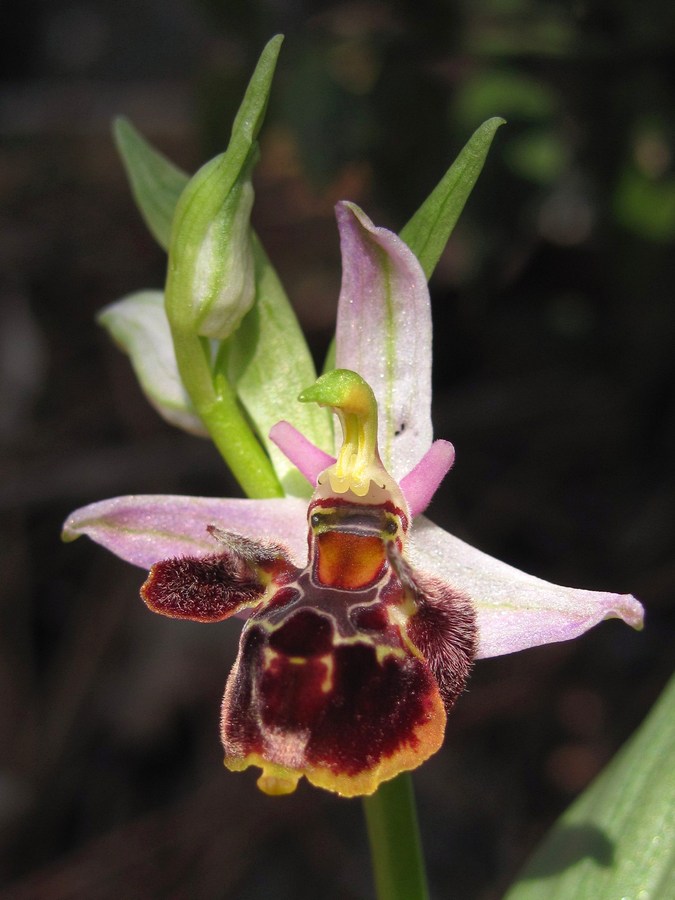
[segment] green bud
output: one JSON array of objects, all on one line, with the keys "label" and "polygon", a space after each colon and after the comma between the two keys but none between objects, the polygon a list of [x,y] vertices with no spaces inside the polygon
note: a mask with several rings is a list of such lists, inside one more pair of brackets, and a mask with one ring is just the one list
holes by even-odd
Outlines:
[{"label": "green bud", "polygon": [[172,224],[166,290],[167,315],[173,331],[224,340],[234,332],[255,301],[255,277],[250,216],[254,194],[250,175],[258,157],[257,138],[269,97],[274,70],[282,39],[278,35],[267,44],[258,62],[233,125],[231,138],[226,152],[207,163],[191,178],[178,200]]},{"label": "green bud", "polygon": [[233,180],[231,162],[225,152],[202,167],[189,182],[179,201],[173,223],[169,254],[168,276],[166,290],[168,315],[173,323],[206,337],[224,339],[233,333],[253,304],[255,297],[254,267],[250,222],[254,193],[250,178],[252,150],[243,170]]}]

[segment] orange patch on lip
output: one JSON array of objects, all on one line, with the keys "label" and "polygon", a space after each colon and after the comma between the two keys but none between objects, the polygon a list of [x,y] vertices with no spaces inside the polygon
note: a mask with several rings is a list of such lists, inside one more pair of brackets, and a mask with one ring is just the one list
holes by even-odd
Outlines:
[{"label": "orange patch on lip", "polygon": [[361,536],[344,532],[329,531],[316,536],[317,548],[317,556],[315,576],[322,585],[343,590],[358,590],[366,588],[375,582],[382,575],[385,564],[385,549],[383,540],[376,536]]}]

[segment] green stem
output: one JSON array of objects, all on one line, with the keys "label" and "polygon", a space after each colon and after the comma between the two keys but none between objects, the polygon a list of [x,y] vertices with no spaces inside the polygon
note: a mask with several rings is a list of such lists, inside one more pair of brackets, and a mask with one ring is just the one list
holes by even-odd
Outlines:
[{"label": "green stem", "polygon": [[238,403],[235,393],[226,378],[219,376],[215,384],[206,351],[202,341],[193,333],[173,326],[172,333],[179,372],[183,383],[196,409],[223,458],[246,494],[252,498],[283,497],[283,491],[268,456],[254,434]]},{"label": "green stem", "polygon": [[376,793],[363,799],[378,900],[428,900],[428,892],[411,777],[408,773],[403,773],[392,780],[381,784]]}]

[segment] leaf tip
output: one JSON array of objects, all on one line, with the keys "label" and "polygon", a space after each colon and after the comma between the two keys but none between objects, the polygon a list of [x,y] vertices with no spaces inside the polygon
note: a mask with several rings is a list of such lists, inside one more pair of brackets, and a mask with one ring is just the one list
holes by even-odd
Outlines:
[{"label": "leaf tip", "polygon": [[282,33],[276,33],[268,42],[265,49],[269,48],[277,50],[280,48],[286,36]]},{"label": "leaf tip", "polygon": [[125,115],[117,115],[112,120],[111,125],[111,129],[114,141],[120,155],[124,160],[126,146],[130,140],[134,137],[137,132],[130,120]]},{"label": "leaf tip", "polygon": [[476,130],[471,140],[475,140],[477,138],[483,138],[489,147],[498,129],[507,123],[506,119],[500,116],[493,116],[484,121]]}]

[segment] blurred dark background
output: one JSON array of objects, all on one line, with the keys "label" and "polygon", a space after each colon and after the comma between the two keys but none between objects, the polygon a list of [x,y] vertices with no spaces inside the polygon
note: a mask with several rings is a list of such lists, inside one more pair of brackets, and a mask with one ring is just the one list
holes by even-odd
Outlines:
[{"label": "blurred dark background", "polygon": [[256,792],[254,777],[223,772],[217,730],[220,696],[236,647],[238,625],[193,626],[152,617],[136,597],[143,576],[85,540],[64,547],[59,541],[60,523],[76,505],[132,491],[229,495],[237,491],[212,448],[167,427],[144,402],[127,363],[93,321],[98,309],[128,292],[162,285],[165,262],[133,207],[109,133],[110,117],[123,112],[165,152],[190,171],[222,148],[245,84],[265,41],[278,30],[287,33],[264,134],[257,184],[256,224],[287,286],[319,361],[329,343],[339,285],[339,251],[331,206],[339,198],[355,199],[380,224],[401,228],[480,121],[496,113],[508,119],[432,282],[435,324],[435,427],[457,450],[457,464],[434,503],[432,518],[483,549],[550,581],[634,592],[647,604],[648,625],[641,635],[610,621],[577,641],[479,663],[449,727],[444,749],[414,776],[434,897],[497,899],[550,823],[595,776],[644,717],[672,669],[674,562],[675,285],[675,7],[669,0],[578,2],[515,0],[304,3],[300,0],[99,0],[27,0],[2,7],[0,107],[0,439],[2,443],[0,640],[0,898],[17,898],[315,898],[357,900],[373,896],[360,804],[302,786],[291,799],[269,799]]}]

